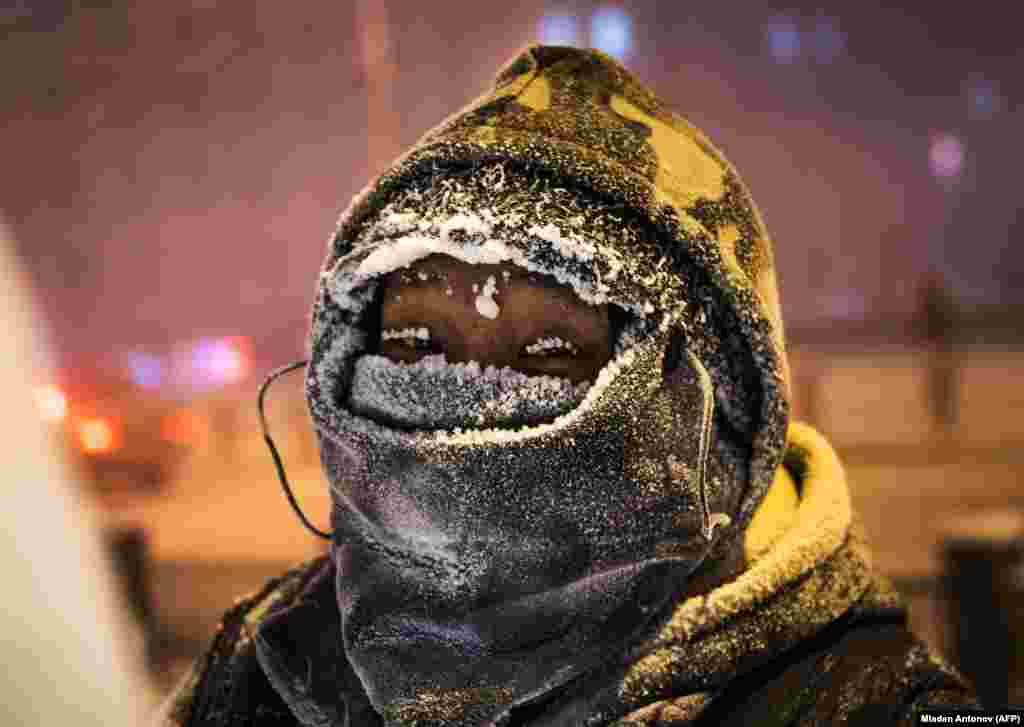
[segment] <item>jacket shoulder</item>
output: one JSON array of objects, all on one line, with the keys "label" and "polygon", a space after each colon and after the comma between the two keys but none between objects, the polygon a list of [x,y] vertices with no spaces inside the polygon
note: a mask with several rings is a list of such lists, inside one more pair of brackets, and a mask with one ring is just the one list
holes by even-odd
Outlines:
[{"label": "jacket shoulder", "polygon": [[905,622],[845,619],[783,658],[754,670],[740,679],[722,695],[721,701],[729,705],[723,723],[796,727],[819,725],[910,726],[916,709],[929,706],[979,706],[975,694],[965,679],[910,631]]},{"label": "jacket shoulder", "polygon": [[916,709],[929,706],[979,707],[972,687],[958,672],[903,624],[876,625],[869,622],[853,628],[817,661],[828,670],[826,681],[809,715],[797,724],[912,725]]},{"label": "jacket shoulder", "polygon": [[258,591],[240,599],[223,615],[209,650],[197,660],[176,689],[166,700],[151,723],[153,727],[223,727],[243,723],[257,727],[299,724],[288,707],[269,682],[257,659],[253,636],[256,628],[269,613],[294,601],[308,584],[323,568],[327,559],[321,557],[302,564],[278,577],[271,579]]}]

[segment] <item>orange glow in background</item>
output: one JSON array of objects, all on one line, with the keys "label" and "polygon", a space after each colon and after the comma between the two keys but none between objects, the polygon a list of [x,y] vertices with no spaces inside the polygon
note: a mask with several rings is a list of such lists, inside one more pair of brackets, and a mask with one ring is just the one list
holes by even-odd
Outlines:
[{"label": "orange glow in background", "polygon": [[209,435],[209,426],[206,420],[202,417],[188,409],[182,409],[165,417],[161,424],[161,435],[164,440],[177,444],[189,446],[196,446],[206,441]]},{"label": "orange glow in background", "polygon": [[77,425],[77,439],[80,447],[86,454],[104,454],[109,453],[117,449],[118,441],[117,432],[113,423],[107,418],[98,417],[82,419]]}]

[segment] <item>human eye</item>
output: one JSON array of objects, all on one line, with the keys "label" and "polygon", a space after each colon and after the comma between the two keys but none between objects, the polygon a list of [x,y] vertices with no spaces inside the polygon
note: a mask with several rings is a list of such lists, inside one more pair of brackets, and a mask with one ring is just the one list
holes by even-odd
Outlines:
[{"label": "human eye", "polygon": [[525,355],[545,358],[562,357],[574,357],[579,353],[579,349],[572,341],[566,340],[558,336],[546,336],[538,339],[532,343],[525,346],[524,351]]}]

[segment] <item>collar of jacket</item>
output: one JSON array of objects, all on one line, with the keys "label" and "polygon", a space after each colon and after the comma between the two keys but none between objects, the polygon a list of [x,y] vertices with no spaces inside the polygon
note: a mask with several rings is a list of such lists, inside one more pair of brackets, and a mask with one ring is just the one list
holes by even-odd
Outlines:
[{"label": "collar of jacket", "polygon": [[[616,720],[643,724],[647,712],[668,710],[678,717],[693,719],[711,704],[714,693],[737,676],[780,655],[852,610],[874,612],[900,609],[900,602],[892,588],[871,573],[870,557],[859,525],[854,518],[842,467],[828,442],[807,425],[790,423],[786,455],[771,490],[754,517],[746,534],[747,569],[736,579],[708,593],[676,604],[659,631],[627,655],[617,666],[570,689],[531,724],[607,724]],[[378,724],[359,682],[343,653],[340,618],[334,599],[334,570],[329,560],[301,593],[273,604],[254,624],[256,650],[261,667],[303,726]]]}]

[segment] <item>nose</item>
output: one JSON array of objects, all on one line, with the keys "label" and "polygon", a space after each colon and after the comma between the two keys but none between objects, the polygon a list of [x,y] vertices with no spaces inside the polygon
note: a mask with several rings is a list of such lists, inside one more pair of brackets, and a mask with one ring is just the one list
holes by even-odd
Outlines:
[{"label": "nose", "polygon": [[517,341],[509,327],[502,324],[501,318],[494,320],[459,321],[455,325],[457,335],[450,337],[447,354],[449,361],[462,362],[476,361],[483,366],[493,365],[499,368],[513,365],[517,362],[518,354]]}]

